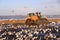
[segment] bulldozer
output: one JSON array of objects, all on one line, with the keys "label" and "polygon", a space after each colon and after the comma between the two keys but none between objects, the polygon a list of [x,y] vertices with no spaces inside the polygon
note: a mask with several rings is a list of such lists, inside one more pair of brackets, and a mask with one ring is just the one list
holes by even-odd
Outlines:
[{"label": "bulldozer", "polygon": [[36,26],[42,25],[46,25],[50,22],[46,19],[48,18],[44,18],[41,16],[41,12],[37,12],[35,13],[29,13],[26,19],[26,20],[25,24],[30,26],[31,25],[38,25]]}]

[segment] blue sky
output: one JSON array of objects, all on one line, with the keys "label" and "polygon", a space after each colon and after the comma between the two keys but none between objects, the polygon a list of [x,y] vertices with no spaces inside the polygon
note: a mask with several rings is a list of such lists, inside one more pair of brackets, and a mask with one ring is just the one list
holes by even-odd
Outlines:
[{"label": "blue sky", "polygon": [[38,12],[36,11],[41,12],[41,14],[46,15],[60,15],[60,0],[0,0],[0,15],[25,15],[29,13],[30,12]]}]

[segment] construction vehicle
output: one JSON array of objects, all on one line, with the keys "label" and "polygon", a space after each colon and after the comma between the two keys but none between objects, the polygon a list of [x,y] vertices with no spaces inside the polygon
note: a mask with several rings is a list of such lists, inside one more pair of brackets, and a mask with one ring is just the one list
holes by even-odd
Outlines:
[{"label": "construction vehicle", "polygon": [[42,12],[37,12],[35,13],[29,13],[26,20],[25,24],[28,25],[39,25],[37,26],[42,25],[46,25],[50,22],[46,19],[48,18],[42,18],[41,13]]}]

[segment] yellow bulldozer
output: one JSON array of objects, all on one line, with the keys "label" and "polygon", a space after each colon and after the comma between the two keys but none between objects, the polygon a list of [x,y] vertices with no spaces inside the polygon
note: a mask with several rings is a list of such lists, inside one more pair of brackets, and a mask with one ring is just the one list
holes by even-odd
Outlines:
[{"label": "yellow bulldozer", "polygon": [[30,26],[31,25],[39,25],[37,26],[42,25],[46,25],[50,22],[46,19],[48,18],[42,18],[41,13],[42,12],[37,12],[35,13],[29,13],[26,19],[26,20],[25,24]]}]

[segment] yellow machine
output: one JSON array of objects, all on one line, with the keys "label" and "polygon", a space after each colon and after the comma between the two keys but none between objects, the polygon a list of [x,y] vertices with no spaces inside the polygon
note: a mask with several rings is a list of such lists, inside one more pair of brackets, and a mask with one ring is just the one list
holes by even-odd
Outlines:
[{"label": "yellow machine", "polygon": [[37,13],[29,13],[26,19],[26,23],[25,21],[26,25],[38,25],[42,24],[42,25],[50,23],[49,22],[46,18],[42,18],[41,15],[41,13],[40,12],[35,12]]}]

